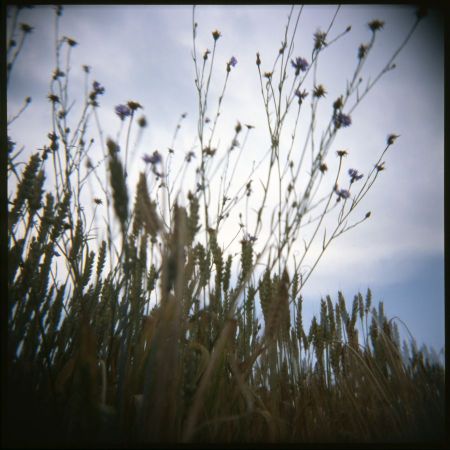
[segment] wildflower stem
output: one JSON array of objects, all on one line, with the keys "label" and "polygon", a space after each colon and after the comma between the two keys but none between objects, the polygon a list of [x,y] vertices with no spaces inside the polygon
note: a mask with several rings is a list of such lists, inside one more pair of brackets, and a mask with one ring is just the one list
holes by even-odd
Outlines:
[{"label": "wildflower stem", "polygon": [[126,139],[125,157],[124,168],[124,173],[126,179],[128,175],[127,170],[128,153],[129,147],[129,143],[131,130],[134,114],[134,110],[131,110],[131,115],[129,121],[128,129]]}]

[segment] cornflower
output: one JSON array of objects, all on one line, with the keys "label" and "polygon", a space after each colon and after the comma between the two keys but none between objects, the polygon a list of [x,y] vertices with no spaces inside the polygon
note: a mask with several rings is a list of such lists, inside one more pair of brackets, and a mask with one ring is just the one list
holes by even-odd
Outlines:
[{"label": "cornflower", "polygon": [[299,105],[301,105],[303,101],[308,95],[308,93],[304,89],[302,93],[298,88],[295,92],[295,96],[297,96],[299,100],[298,99]]},{"label": "cornflower", "polygon": [[334,190],[338,197],[337,200],[338,203],[341,199],[347,199],[350,197],[350,193],[348,190],[344,189],[339,190],[337,185],[335,185]]},{"label": "cornflower", "polygon": [[95,93],[95,94],[100,95],[104,94],[105,90],[105,89],[99,82],[95,81],[93,83],[93,89]]},{"label": "cornflower", "polygon": [[291,63],[294,68],[295,68],[295,75],[297,76],[302,71],[306,71],[309,66],[309,64],[306,59],[299,57],[298,56],[295,60],[291,60]]},{"label": "cornflower", "polygon": [[351,178],[350,183],[352,183],[359,180],[364,176],[363,174],[359,174],[357,170],[351,168],[351,169],[348,170],[348,173]]},{"label": "cornflower", "polygon": [[121,120],[122,120],[126,119],[124,118],[131,115],[131,111],[130,108],[126,105],[125,105],[122,104],[115,107],[115,111]]},{"label": "cornflower", "polygon": [[342,113],[338,113],[340,114],[335,115],[334,119],[334,123],[337,129],[338,128],[343,127],[347,127],[351,125],[352,121],[350,116]]},{"label": "cornflower", "polygon": [[157,150],[155,150],[152,155],[146,154],[142,157],[142,158],[146,164],[156,165],[162,161],[162,158],[160,154]]}]

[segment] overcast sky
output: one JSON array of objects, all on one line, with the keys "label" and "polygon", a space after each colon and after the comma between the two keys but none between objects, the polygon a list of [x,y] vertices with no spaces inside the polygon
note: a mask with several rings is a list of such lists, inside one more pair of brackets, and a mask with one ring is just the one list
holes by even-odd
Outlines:
[{"label": "overcast sky", "polygon": [[[305,320],[319,312],[319,299],[329,294],[334,300],[341,289],[349,302],[359,290],[364,294],[369,286],[376,302],[383,299],[388,317],[399,316],[407,325],[419,343],[425,342],[439,350],[444,346],[444,233],[443,222],[444,92],[443,25],[438,15],[432,12],[420,25],[403,52],[395,59],[396,69],[386,74],[352,114],[352,125],[339,132],[330,152],[328,165],[336,164],[335,149],[348,148],[345,170],[353,166],[366,175],[383,149],[389,133],[401,135],[385,157],[386,168],[358,210],[356,220],[371,210],[371,218],[333,243],[304,289]],[[105,135],[116,136],[121,124],[113,107],[130,99],[142,103],[149,125],[137,148],[130,179],[142,169],[141,155],[159,149],[165,158],[181,113],[187,113],[176,141],[174,163],[182,159],[195,142],[197,108],[192,57],[192,6],[88,6],[65,6],[59,32],[79,42],[72,52],[71,94],[74,98],[84,90],[84,64],[92,67],[91,80],[98,80],[107,89],[100,99],[99,117]],[[230,74],[215,142],[219,150],[229,145],[237,121],[253,124],[235,176],[242,180],[252,163],[260,159],[270,146],[255,57],[260,51],[263,71],[270,70],[283,38],[289,6],[197,6],[198,52],[213,48],[211,32],[217,28],[223,34],[219,40],[210,94],[211,118],[224,82],[226,62],[233,56],[239,61]],[[35,28],[15,66],[8,90],[8,118],[15,114],[27,95],[34,100],[22,117],[11,125],[9,133],[13,141],[25,146],[27,155],[48,143],[46,136],[50,129],[49,79],[55,66],[54,45],[54,11],[49,5],[22,11],[19,21],[28,23]],[[345,82],[352,76],[359,45],[370,40],[369,20],[378,19],[386,22],[362,74],[364,80],[376,75],[400,44],[415,20],[414,9],[406,6],[348,6],[340,8],[330,36],[336,36],[351,25],[352,30],[324,52],[318,70],[318,82],[326,87],[328,94],[324,101],[330,104],[345,91]],[[295,42],[294,56],[303,56],[310,62],[314,31],[326,29],[336,10],[334,6],[306,6],[303,11]],[[99,148],[93,147],[92,160],[99,159]],[[98,140],[94,123],[89,131]],[[192,179],[187,182],[189,188],[196,186]],[[321,113],[319,122],[329,118]],[[82,107],[79,99],[74,108]]]}]

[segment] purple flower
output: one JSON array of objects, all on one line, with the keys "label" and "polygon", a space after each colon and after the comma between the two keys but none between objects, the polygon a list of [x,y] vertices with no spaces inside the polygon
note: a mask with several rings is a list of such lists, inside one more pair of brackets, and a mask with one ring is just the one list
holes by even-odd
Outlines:
[{"label": "purple flower", "polygon": [[229,73],[231,71],[231,67],[235,67],[238,61],[237,60],[233,55],[230,60],[230,61],[227,62],[226,67],[226,71]]},{"label": "purple flower", "polygon": [[96,94],[100,95],[104,94],[105,90],[105,89],[99,82],[95,81],[93,83],[93,89]]},{"label": "purple flower", "polygon": [[350,197],[350,193],[348,190],[344,189],[339,190],[337,184],[334,188],[334,191],[337,195],[338,196],[337,201],[338,203],[341,199],[347,199]]},{"label": "purple flower", "polygon": [[305,58],[298,57],[294,60],[296,61],[292,60],[291,61],[292,66],[295,68],[295,75],[299,75],[300,71],[306,71],[309,65]]},{"label": "purple flower", "polygon": [[342,198],[346,199],[350,197],[350,192],[348,190],[342,189],[341,189],[338,194],[340,198]]},{"label": "purple flower", "polygon": [[343,127],[347,127],[351,125],[352,121],[350,116],[342,113],[338,113],[334,118],[334,123],[337,129],[338,128]]},{"label": "purple flower", "polygon": [[146,164],[149,164],[156,165],[156,164],[161,162],[162,160],[161,156],[157,150],[155,150],[152,155],[145,154],[142,158]]},{"label": "purple flower", "polygon": [[349,175],[351,178],[350,182],[352,183],[359,180],[363,177],[363,174],[359,174],[357,170],[353,169],[349,169],[348,171]]},{"label": "purple flower", "polygon": [[123,104],[115,107],[115,111],[121,120],[122,120],[126,119],[124,118],[131,115],[131,111],[129,107],[127,105],[123,105]]},{"label": "purple flower", "polygon": [[295,92],[295,96],[297,96],[299,100],[299,104],[302,104],[303,100],[308,96],[308,93],[304,89],[302,93],[298,88]]}]

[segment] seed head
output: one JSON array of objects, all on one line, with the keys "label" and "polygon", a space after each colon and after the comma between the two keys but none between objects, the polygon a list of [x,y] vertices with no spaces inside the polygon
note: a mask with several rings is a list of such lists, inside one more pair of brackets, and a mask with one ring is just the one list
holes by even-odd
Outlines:
[{"label": "seed head", "polygon": [[327,93],[323,85],[321,84],[319,84],[319,85],[315,87],[313,92],[313,96],[318,98],[323,97],[325,97],[326,93]]},{"label": "seed head", "polygon": [[399,136],[400,135],[390,134],[387,139],[387,143],[388,145],[392,145]]},{"label": "seed head", "polygon": [[384,26],[384,21],[381,21],[376,19],[368,23],[369,28],[374,32],[383,28]]}]

